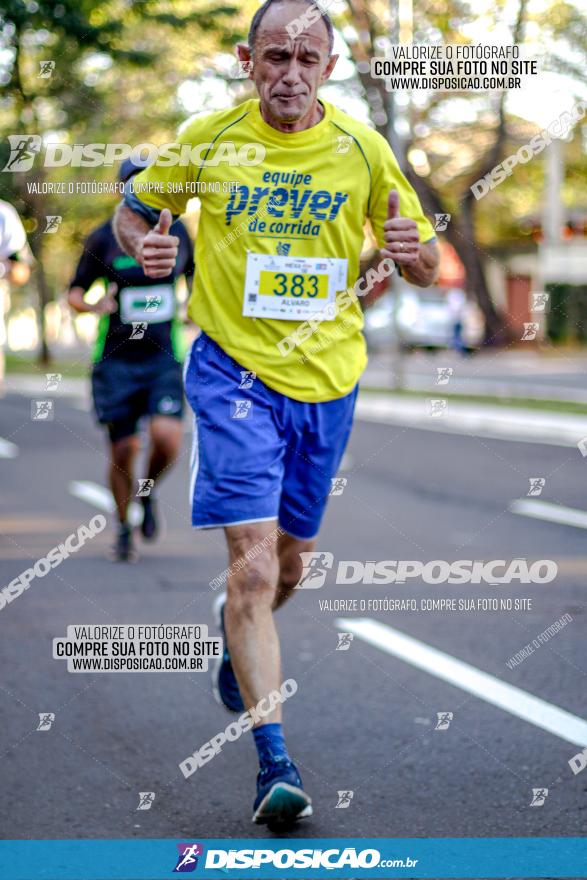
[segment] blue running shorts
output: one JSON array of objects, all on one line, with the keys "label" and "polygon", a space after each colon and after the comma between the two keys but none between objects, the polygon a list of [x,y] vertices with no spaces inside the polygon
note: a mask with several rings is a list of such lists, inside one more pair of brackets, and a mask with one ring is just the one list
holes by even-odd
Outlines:
[{"label": "blue running shorts", "polygon": [[300,402],[271,389],[226,354],[210,337],[203,333],[195,341],[187,358],[184,371],[185,391],[195,416],[191,464],[190,501],[192,508],[192,525],[197,528],[210,528],[275,519],[284,530],[296,538],[309,540],[317,535],[331,488],[350,434],[358,386],[349,394],[336,400],[317,403]]}]

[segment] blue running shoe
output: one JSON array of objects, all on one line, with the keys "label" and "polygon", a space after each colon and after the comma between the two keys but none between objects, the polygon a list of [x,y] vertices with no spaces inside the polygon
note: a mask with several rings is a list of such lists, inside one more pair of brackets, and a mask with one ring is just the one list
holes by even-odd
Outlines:
[{"label": "blue running shoe", "polygon": [[240,713],[244,712],[244,706],[232,665],[226,641],[226,635],[224,623],[224,611],[226,600],[226,593],[221,593],[214,602],[214,610],[216,621],[220,629],[224,642],[224,654],[217,660],[212,673],[212,683],[214,696],[218,702],[231,712]]},{"label": "blue running shoe", "polygon": [[257,778],[257,796],[254,803],[253,822],[257,824],[266,824],[272,829],[283,829],[292,825],[298,820],[311,816],[313,812],[311,798],[304,791],[299,773],[295,765],[289,760],[280,758],[260,771]]}]

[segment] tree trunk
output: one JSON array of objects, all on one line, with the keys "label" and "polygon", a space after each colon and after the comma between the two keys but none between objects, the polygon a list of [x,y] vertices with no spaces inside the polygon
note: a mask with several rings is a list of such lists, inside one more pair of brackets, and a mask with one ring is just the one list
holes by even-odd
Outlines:
[{"label": "tree trunk", "polygon": [[[492,301],[486,279],[481,251],[476,242],[474,217],[475,203],[468,187],[458,205],[459,215],[453,214],[445,235],[457,253],[465,269],[468,287],[475,298],[484,316],[485,322],[485,344],[492,345],[505,344],[511,336],[505,320]],[[358,32],[368,38],[350,45],[351,53],[356,64],[362,61],[368,61],[374,54],[374,21],[364,0],[347,0],[351,18]],[[499,162],[506,136],[506,125],[504,105],[505,97],[505,92],[499,98],[498,115],[499,119],[493,144],[481,160],[472,180],[480,179]],[[433,189],[429,181],[417,176],[406,161],[402,169],[412,184],[428,214],[447,213],[441,201],[440,195]],[[358,75],[372,109],[373,97],[379,106],[386,107],[387,95],[383,80],[372,80],[369,71],[358,69]],[[514,43],[522,43],[528,0],[520,0],[513,38]],[[377,129],[383,136],[387,136],[386,125],[378,124]]]},{"label": "tree trunk", "polygon": [[36,253],[32,250],[37,261],[36,265],[38,298],[38,322],[40,345],[38,356],[38,363],[42,366],[46,366],[50,364],[51,360],[51,354],[47,340],[46,315],[46,307],[51,300],[51,296],[46,277],[42,261],[42,255],[40,251]]},{"label": "tree trunk", "polygon": [[[42,194],[42,186],[45,176],[41,165],[25,175],[17,173],[15,184],[21,199],[27,207],[29,216],[35,218],[39,224],[29,240],[29,244],[36,262],[34,272],[36,276],[37,304],[37,322],[40,344],[38,359],[39,365],[46,366],[51,362],[51,356],[46,337],[46,319],[45,312],[47,304],[52,300],[43,264],[43,231],[39,222],[46,216],[45,199]],[[15,86],[14,92],[18,119],[23,133],[36,134],[42,130],[34,105],[34,96],[25,90],[21,68],[22,58],[22,34],[17,29],[14,37],[15,57],[13,69],[13,75]],[[29,193],[26,184],[28,180],[39,184],[39,195]]]},{"label": "tree trunk", "polygon": [[[463,204],[455,237],[450,240],[465,268],[468,288],[473,292],[485,319],[485,329],[484,344],[498,346],[506,345],[511,341],[512,335],[504,314],[498,311],[493,301],[487,284],[483,262],[479,248],[474,244],[475,238],[474,218],[471,203],[466,200]],[[456,237],[459,241],[457,247]]]},{"label": "tree trunk", "polygon": [[[497,310],[491,297],[487,283],[480,249],[475,242],[474,218],[471,203],[465,198],[461,203],[461,210],[457,218],[453,215],[444,234],[457,253],[465,269],[468,288],[474,296],[483,314],[485,322],[485,332],[484,345],[505,345],[509,339],[509,332],[503,315]],[[420,200],[427,214],[446,213],[438,195],[429,185],[426,179],[418,176],[408,168],[408,177]]]},{"label": "tree trunk", "polygon": [[[26,192],[25,184],[23,179],[21,190],[21,197],[26,204],[31,216],[35,217],[38,222],[37,228],[30,238],[29,242],[35,261],[34,271],[36,278],[37,302],[37,323],[40,342],[38,356],[39,365],[46,366],[51,362],[51,354],[46,336],[46,307],[52,298],[43,262],[44,241],[43,226],[47,210],[43,195],[36,195]],[[32,177],[42,191],[44,172],[37,170],[31,175],[27,175],[28,181]]]}]

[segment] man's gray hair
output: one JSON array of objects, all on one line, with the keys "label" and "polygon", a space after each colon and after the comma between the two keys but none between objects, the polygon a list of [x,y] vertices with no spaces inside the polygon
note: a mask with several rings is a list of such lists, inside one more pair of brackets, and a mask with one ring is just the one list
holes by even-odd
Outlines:
[{"label": "man's gray hair", "polygon": [[319,11],[327,30],[329,46],[329,53],[332,53],[334,41],[334,30],[332,21],[328,13],[319,3],[314,0],[265,0],[262,6],[259,7],[252,19],[248,36],[248,44],[252,52],[254,48],[255,38],[263,17],[269,8],[279,3],[292,2],[303,2],[310,6],[315,7]]}]

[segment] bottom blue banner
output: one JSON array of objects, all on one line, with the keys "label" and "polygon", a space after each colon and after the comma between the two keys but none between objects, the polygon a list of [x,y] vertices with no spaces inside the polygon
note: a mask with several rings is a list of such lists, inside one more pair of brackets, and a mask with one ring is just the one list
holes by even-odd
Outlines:
[{"label": "bottom blue banner", "polygon": [[183,874],[209,878],[275,880],[323,878],[462,878],[587,878],[587,838],[508,838],[400,839],[376,838],[371,839],[287,839],[263,841],[258,839],[161,840],[13,840],[0,842],[0,877],[4,880],[159,880]]}]

